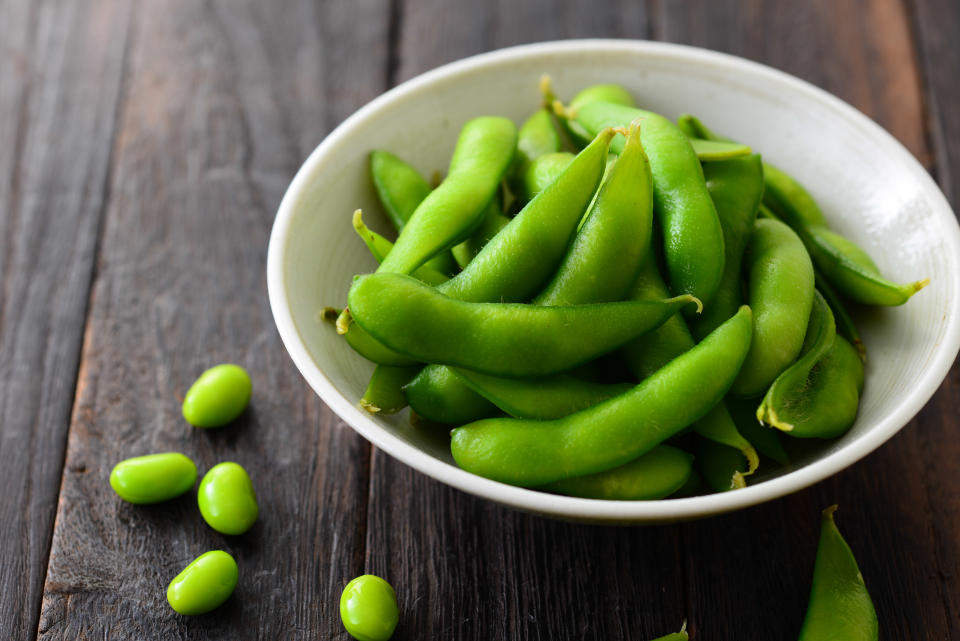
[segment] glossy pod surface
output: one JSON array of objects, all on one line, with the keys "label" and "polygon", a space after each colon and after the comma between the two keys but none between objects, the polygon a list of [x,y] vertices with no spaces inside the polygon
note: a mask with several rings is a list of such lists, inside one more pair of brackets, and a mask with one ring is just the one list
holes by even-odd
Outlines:
[{"label": "glossy pod surface", "polygon": [[683,296],[656,302],[625,302],[565,307],[544,307],[535,305],[462,302],[443,295],[410,277],[394,274],[373,274],[357,278],[349,294],[349,305],[355,319],[370,335],[397,352],[421,361],[463,367],[491,375],[520,378],[542,376],[561,372],[593,359],[658,326],[686,305],[697,302],[691,296]]},{"label": "glossy pod surface", "polygon": [[341,619],[346,630],[351,636],[359,641],[385,641],[391,637],[399,621],[399,612],[395,591],[387,581],[374,575],[362,575],[350,581],[343,590],[339,606]]},{"label": "glossy pod surface", "polygon": [[485,419],[454,430],[451,447],[454,459],[462,468],[484,477],[519,486],[538,486],[572,477],[598,473],[625,464],[645,453],[702,416],[720,401],[739,370],[750,344],[752,328],[750,309],[744,306],[735,316],[696,346],[626,393],[584,410],[559,419],[543,421],[508,418]]},{"label": "glossy pod surface", "polygon": [[459,425],[497,414],[497,407],[478,394],[448,367],[434,364],[424,367],[404,388],[404,392],[411,407],[417,414],[429,420],[448,425]]},{"label": "glossy pod surface", "polygon": [[814,570],[813,583],[807,611],[798,641],[876,641],[880,632],[875,609],[852,551],[837,529],[833,516],[837,506],[833,506],[823,511],[820,540]]},{"label": "glossy pod surface", "polygon": [[407,400],[403,392],[403,387],[413,379],[421,369],[417,366],[409,367],[396,367],[377,365],[364,393],[360,400],[360,406],[372,413],[390,414],[402,410],[407,404]]},{"label": "glossy pod surface", "polygon": [[204,371],[186,393],[182,406],[182,413],[187,422],[197,427],[206,428],[216,428],[227,424],[235,419],[243,412],[250,400],[252,389],[252,384],[249,376],[243,368],[234,364],[221,364]]},{"label": "glossy pod surface", "polygon": [[191,460],[181,453],[169,452],[129,458],[116,464],[111,472],[109,480],[111,486],[118,495],[127,502],[138,504],[147,504],[159,502],[174,498],[192,489],[197,477],[197,468]]},{"label": "glossy pod surface", "polygon": [[234,462],[223,462],[211,468],[203,478],[200,484],[198,494],[198,503],[201,514],[210,527],[219,532],[230,535],[238,535],[247,531],[256,520],[259,512],[256,495],[249,476],[243,467]]},{"label": "glossy pod surface", "polygon": [[234,592],[238,579],[238,567],[232,556],[224,551],[216,550],[205,553],[194,560],[170,582],[166,594],[168,602],[175,611],[183,615],[197,615],[206,613],[220,606]]},{"label": "glossy pod surface", "polygon": [[586,476],[565,479],[543,487],[543,489],[571,496],[608,500],[655,500],[671,495],[683,486],[689,478],[692,470],[692,457],[678,448],[666,445],[659,445],[633,461],[608,471]]}]

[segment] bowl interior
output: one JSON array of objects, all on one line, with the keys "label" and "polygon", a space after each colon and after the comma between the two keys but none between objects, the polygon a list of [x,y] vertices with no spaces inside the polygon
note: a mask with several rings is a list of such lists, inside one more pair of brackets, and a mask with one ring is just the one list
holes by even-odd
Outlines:
[{"label": "bowl interior", "polygon": [[[960,238],[954,216],[934,183],[909,153],[873,123],[838,100],[798,80],[754,63],[690,48],[647,43],[584,41],[519,47],[462,61],[417,78],[371,103],[334,132],[305,163],[283,201],[271,243],[269,263],[271,300],[284,341],[306,378],[330,406],[365,437],[418,469],[456,486],[522,508],[565,517],[637,522],[701,516],[765,500],[810,484],[856,460],[890,437],[922,407],[944,376],[957,351]],[[352,351],[319,314],[324,306],[343,306],[352,275],[372,271],[376,265],[350,226],[351,212],[362,207],[367,225],[388,235],[390,229],[369,182],[367,155],[374,148],[394,151],[428,176],[445,169],[460,126],[472,116],[502,114],[520,123],[539,104],[538,77],[550,73],[559,96],[568,98],[580,88],[599,82],[617,82],[631,90],[640,105],[674,118],[685,111],[696,114],[715,130],[752,145],[764,158],[794,174],[817,198],[834,228],[866,248],[885,273],[902,282],[928,277],[932,284],[902,308],[859,310],[856,314],[867,348],[866,385],[857,422],[845,437],[818,448],[792,472],[722,496],[643,503],[604,502],[549,496],[476,478],[453,466],[445,434],[428,434],[411,426],[406,411],[393,416],[371,416],[355,408],[374,367]]]}]

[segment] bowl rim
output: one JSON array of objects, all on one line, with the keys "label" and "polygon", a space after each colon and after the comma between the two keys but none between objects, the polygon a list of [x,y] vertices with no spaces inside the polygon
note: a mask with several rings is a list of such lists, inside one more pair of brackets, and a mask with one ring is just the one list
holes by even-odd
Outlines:
[{"label": "bowl rim", "polygon": [[354,430],[380,449],[426,475],[462,491],[517,509],[547,516],[604,523],[649,523],[700,518],[756,505],[804,489],[848,467],[882,445],[914,418],[932,397],[951,368],[960,347],[960,280],[949,298],[948,325],[924,375],[915,382],[911,393],[871,430],[816,461],[782,475],[733,492],[655,501],[622,501],[577,498],[550,494],[489,480],[438,459],[387,431],[344,397],[312,359],[295,324],[286,291],[283,267],[290,226],[300,198],[327,150],[335,146],[360,123],[386,109],[398,98],[426,89],[437,82],[478,69],[545,54],[593,53],[619,53],[676,59],[758,75],[814,99],[861,128],[909,171],[931,199],[935,216],[943,218],[946,248],[960,255],[960,227],[943,192],[917,160],[898,140],[861,112],[840,99],[806,81],[763,64],[732,55],[691,46],[647,41],[607,39],[581,39],[543,42],[508,47],[454,61],[417,76],[380,95],[347,118],[318,145],[301,166],[282,198],[270,236],[267,257],[267,286],[270,305],[281,339],[299,371],[322,400]]}]

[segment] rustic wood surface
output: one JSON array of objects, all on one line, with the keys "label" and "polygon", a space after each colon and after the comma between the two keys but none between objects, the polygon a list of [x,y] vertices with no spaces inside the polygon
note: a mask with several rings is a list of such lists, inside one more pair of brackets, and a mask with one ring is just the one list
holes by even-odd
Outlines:
[{"label": "rustic wood surface", "polygon": [[[960,5],[953,0],[903,0],[563,2],[445,2],[441,0],[206,0],[0,0],[0,270],[0,483],[0,639],[346,639],[336,608],[342,584],[363,571],[386,575],[397,588],[403,617],[396,639],[646,639],[676,630],[685,618],[696,640],[794,639],[806,605],[821,506],[840,502],[840,525],[857,554],[887,640],[960,639],[960,448],[954,430],[960,410],[960,368],[955,366],[932,401],[906,429],[866,460],[816,487],[744,512],[678,526],[610,528],[573,525],[517,513],[449,489],[372,448],[320,402],[297,374],[275,332],[266,299],[264,265],[267,238],[279,198],[303,158],[341,119],[387,88],[437,65],[482,51],[524,42],[577,37],[645,38],[694,44],[765,62],[817,84],[866,112],[903,142],[935,176],[955,206],[960,195],[960,112],[954,107],[960,68]],[[204,469],[223,459],[237,460],[249,469],[261,499],[262,518],[248,534],[229,541],[203,525],[190,497],[143,509],[120,503],[105,482],[113,463],[128,456],[167,449],[185,451]],[[238,424],[215,433],[188,428],[179,416],[179,397],[205,365],[228,360],[244,364],[254,376],[254,403]],[[187,620],[172,613],[163,599],[167,580],[198,553],[220,545],[235,552],[243,575],[235,597],[212,615]]]}]

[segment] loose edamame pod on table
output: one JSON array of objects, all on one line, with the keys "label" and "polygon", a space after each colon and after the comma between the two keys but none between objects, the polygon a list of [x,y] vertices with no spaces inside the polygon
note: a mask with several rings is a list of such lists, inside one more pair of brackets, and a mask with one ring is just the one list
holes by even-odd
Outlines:
[{"label": "loose edamame pod on table", "polygon": [[[386,151],[376,150],[370,154],[370,170],[371,178],[380,201],[389,219],[397,232],[401,231],[418,206],[432,191],[431,187],[418,171],[396,156]],[[428,267],[440,273],[450,275],[454,270],[453,256],[445,252],[440,252],[425,263],[424,268]]]},{"label": "loose edamame pod on table", "polygon": [[355,321],[370,335],[393,350],[419,361],[457,366],[493,375],[518,378],[542,376],[562,372],[593,359],[658,326],[684,306],[699,302],[689,295],[656,302],[622,302],[566,307],[547,307],[520,304],[470,303],[450,298],[408,276],[380,273],[357,277],[347,297]]},{"label": "loose edamame pod on table", "polygon": [[484,419],[452,431],[451,449],[454,459],[463,469],[487,478],[525,487],[538,486],[568,478],[593,474],[625,464],[644,454],[706,413],[720,401],[739,370],[750,344],[752,332],[750,308],[743,307],[738,313],[694,348],[677,358],[628,392],[592,407],[559,419],[544,421],[508,418]]},{"label": "loose edamame pod on table", "polygon": [[432,257],[466,239],[480,223],[488,205],[493,199],[503,177],[511,163],[516,149],[517,131],[515,125],[508,119],[500,117],[479,117],[467,122],[461,130],[446,179],[420,203],[400,233],[394,247],[378,268],[379,272],[409,274]]},{"label": "loose edamame pod on table", "polygon": [[[564,116],[578,123],[591,133],[613,126],[624,126],[641,117],[641,140],[650,162],[654,189],[654,209],[664,234],[664,254],[671,290],[675,293],[690,293],[708,305],[718,287],[724,267],[724,243],[722,231],[715,207],[708,191],[700,163],[686,135],[667,119],[655,113],[605,102],[588,102],[569,110],[560,110]],[[615,139],[611,144],[611,150],[618,154],[622,149],[622,141]]]},{"label": "loose edamame pod on table", "polygon": [[250,477],[242,466],[233,462],[223,462],[210,469],[201,481],[198,493],[198,503],[201,514],[210,527],[223,534],[238,535],[247,531],[256,520],[259,512],[256,495]]},{"label": "loose edamame pod on table", "polygon": [[762,219],[756,221],[745,253],[744,268],[748,276],[749,305],[754,311],[754,339],[742,369],[731,389],[735,395],[749,397],[761,395],[770,385],[797,357],[801,351],[814,298],[814,278],[811,260],[799,238],[788,226],[776,220]]},{"label": "loose edamame pod on table", "polygon": [[652,181],[649,163],[642,146],[640,128],[634,124],[626,133],[627,140],[618,160],[601,186],[594,202],[555,274],[542,292],[532,301],[536,304],[554,306],[613,301],[622,299],[634,282],[641,261],[649,249],[652,224]]},{"label": "loose edamame pod on table", "polygon": [[226,601],[235,589],[239,576],[237,564],[231,555],[221,550],[215,550],[203,554],[195,559],[170,582],[166,593],[167,601],[176,612],[183,615],[200,615],[211,611]]},{"label": "loose edamame pod on table", "polygon": [[836,639],[847,641],[876,641],[880,632],[875,609],[852,551],[836,527],[833,515],[838,506],[834,505],[823,511],[820,538],[813,575],[813,582],[808,607],[798,641],[830,641]]},{"label": "loose edamame pod on table", "polygon": [[168,500],[181,495],[193,488],[197,478],[197,469],[192,460],[182,454],[174,452],[168,452],[130,458],[116,464],[112,470],[109,479],[111,487],[125,501],[136,504],[150,504]]},{"label": "loose edamame pod on table", "polygon": [[242,367],[232,364],[221,364],[204,371],[188,390],[182,405],[182,414],[189,424],[202,428],[216,428],[227,424],[235,419],[244,411],[251,397],[252,385],[249,375]]},{"label": "loose edamame pod on table", "polygon": [[349,634],[359,641],[387,641],[392,635],[399,621],[399,611],[395,591],[387,581],[375,575],[362,575],[350,581],[345,587],[341,595],[339,606],[342,623]]},{"label": "loose edamame pod on table", "polygon": [[652,500],[664,498],[671,495],[684,486],[692,473],[692,457],[681,449],[667,445],[659,445],[634,460],[611,470],[590,475],[564,479],[541,487],[541,489],[570,496],[607,500]]}]

